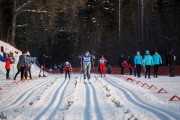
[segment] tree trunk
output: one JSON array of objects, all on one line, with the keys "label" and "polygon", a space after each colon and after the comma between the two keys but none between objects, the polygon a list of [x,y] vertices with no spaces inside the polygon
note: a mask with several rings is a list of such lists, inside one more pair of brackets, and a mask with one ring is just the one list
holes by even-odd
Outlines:
[{"label": "tree trunk", "polygon": [[16,21],[17,15],[15,9],[16,11],[16,0],[14,0],[13,6],[12,19],[11,33],[11,43],[14,47],[15,45],[15,40],[16,26]]},{"label": "tree trunk", "polygon": [[14,14],[12,19],[12,23],[11,34],[11,43],[14,47],[15,45],[15,40],[16,26],[16,19],[17,15],[15,14]]}]

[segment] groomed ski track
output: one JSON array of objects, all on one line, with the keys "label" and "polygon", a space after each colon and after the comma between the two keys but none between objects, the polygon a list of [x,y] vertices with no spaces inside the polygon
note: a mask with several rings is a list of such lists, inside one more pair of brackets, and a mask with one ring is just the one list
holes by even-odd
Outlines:
[{"label": "groomed ski track", "polygon": [[[114,76],[108,75],[104,78],[99,77],[98,74],[92,75],[91,84],[88,83],[84,84],[83,80],[79,80],[83,77],[79,74],[73,74],[71,80],[64,80],[64,76],[54,75],[49,75],[49,77],[42,78],[38,78],[33,80],[23,82],[16,85],[10,85],[10,87],[4,88],[0,92],[1,96],[0,103],[0,113],[7,117],[8,120],[59,120],[123,120],[127,119],[146,120],[177,120],[180,118],[180,114],[176,111],[164,109],[159,106],[148,103],[141,98],[141,94],[137,94],[134,90],[139,88],[137,87],[128,88],[126,85],[127,83],[121,80],[123,78],[115,78]],[[146,92],[142,87],[142,93]],[[1,84],[6,83],[4,80]],[[11,82],[7,80],[7,84]],[[179,102],[176,104],[180,106]]]}]

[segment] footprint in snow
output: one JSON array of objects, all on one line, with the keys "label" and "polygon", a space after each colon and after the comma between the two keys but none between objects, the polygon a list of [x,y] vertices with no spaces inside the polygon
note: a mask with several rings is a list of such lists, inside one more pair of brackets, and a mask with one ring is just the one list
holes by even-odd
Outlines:
[{"label": "footprint in snow", "polygon": [[29,105],[33,105],[33,102],[30,102]]},{"label": "footprint in snow", "polygon": [[130,112],[128,111],[130,110],[126,109],[124,110],[124,114],[126,114]]},{"label": "footprint in snow", "polygon": [[106,97],[111,97],[111,94],[106,94]]},{"label": "footprint in snow", "polygon": [[37,96],[36,100],[40,100],[40,96]]},{"label": "footprint in snow", "polygon": [[7,120],[7,116],[5,116],[3,112],[1,112],[0,117],[0,119],[5,120]]}]

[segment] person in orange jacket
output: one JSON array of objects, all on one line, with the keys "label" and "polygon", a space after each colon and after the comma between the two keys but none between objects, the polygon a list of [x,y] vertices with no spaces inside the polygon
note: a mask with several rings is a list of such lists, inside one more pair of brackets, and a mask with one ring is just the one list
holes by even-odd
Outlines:
[{"label": "person in orange jacket", "polygon": [[15,58],[14,58],[12,53],[10,52],[11,53],[7,54],[7,57],[5,63],[5,68],[7,72],[6,73],[6,79],[10,79],[9,75],[10,71],[11,65],[12,64],[15,62]]},{"label": "person in orange jacket", "polygon": [[5,64],[6,72],[6,79],[10,79],[9,75],[10,71],[11,64],[10,66],[11,62],[11,59],[10,54],[8,54],[6,60]]}]

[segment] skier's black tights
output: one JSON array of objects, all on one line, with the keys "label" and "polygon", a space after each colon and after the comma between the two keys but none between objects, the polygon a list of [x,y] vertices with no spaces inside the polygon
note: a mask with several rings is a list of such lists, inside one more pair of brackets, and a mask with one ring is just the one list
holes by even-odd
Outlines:
[{"label": "skier's black tights", "polygon": [[65,79],[67,78],[67,74],[70,80],[70,70],[66,70],[65,73]]}]

